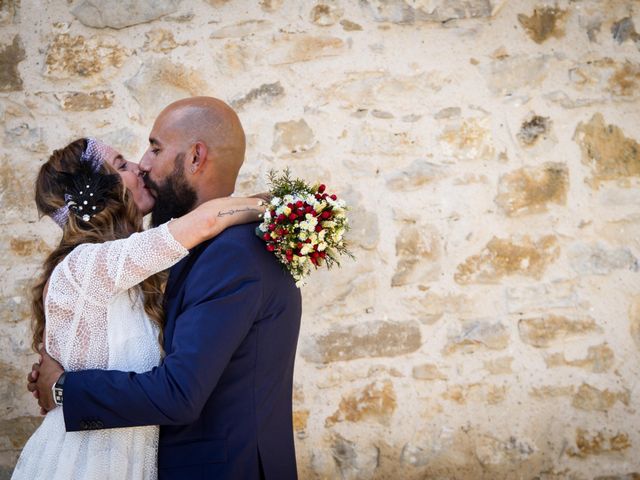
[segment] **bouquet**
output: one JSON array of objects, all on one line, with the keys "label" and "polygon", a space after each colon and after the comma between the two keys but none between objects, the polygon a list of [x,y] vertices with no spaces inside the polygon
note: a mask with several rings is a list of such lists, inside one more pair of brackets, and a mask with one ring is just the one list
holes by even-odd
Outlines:
[{"label": "bouquet", "polygon": [[304,285],[304,280],[313,270],[326,265],[328,269],[335,265],[340,265],[339,259],[342,254],[352,257],[343,238],[345,233],[349,228],[346,203],[334,194],[328,194],[325,185],[319,184],[311,186],[301,179],[292,179],[287,168],[281,175],[271,170],[269,177],[271,199],[264,214],[262,222],[255,231],[266,243],[266,249],[274,254],[295,279],[298,287]]}]

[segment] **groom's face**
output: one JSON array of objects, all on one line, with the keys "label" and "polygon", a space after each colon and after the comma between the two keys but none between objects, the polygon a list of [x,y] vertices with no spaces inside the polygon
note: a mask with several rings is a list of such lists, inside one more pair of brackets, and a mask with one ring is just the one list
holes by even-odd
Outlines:
[{"label": "groom's face", "polygon": [[156,226],[183,215],[193,209],[197,201],[197,194],[185,175],[185,162],[188,151],[188,144],[169,129],[163,127],[163,123],[160,118],[156,123],[150,135],[149,146],[140,162],[140,169],[143,173],[145,185],[156,200],[155,205],[151,213],[151,224]]}]

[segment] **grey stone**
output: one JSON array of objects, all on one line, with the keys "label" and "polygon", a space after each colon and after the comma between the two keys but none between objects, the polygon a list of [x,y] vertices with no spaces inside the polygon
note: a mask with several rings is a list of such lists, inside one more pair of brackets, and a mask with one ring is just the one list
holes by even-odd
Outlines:
[{"label": "grey stone", "polygon": [[632,19],[630,17],[626,17],[617,22],[613,23],[611,28],[611,32],[615,41],[619,44],[624,43],[628,38],[635,42],[640,41],[640,34],[637,33]]},{"label": "grey stone", "polygon": [[422,159],[418,159],[413,161],[409,167],[403,171],[391,174],[387,178],[387,185],[390,190],[395,191],[413,191],[424,187],[425,184],[431,183],[443,177],[445,168],[441,166]]},{"label": "grey stone", "polygon": [[578,244],[571,247],[568,252],[568,255],[571,267],[579,274],[583,275],[587,274],[604,275],[611,273],[612,271],[622,269],[637,272],[640,268],[638,260],[628,248],[623,248],[609,249],[599,243],[592,244]]},{"label": "grey stone", "polygon": [[509,343],[509,334],[505,326],[501,322],[492,323],[487,321],[475,320],[466,322],[459,333],[450,337],[443,353],[448,354],[460,351],[467,353],[471,353],[481,348],[492,350],[501,350],[506,348]]},{"label": "grey stone", "polygon": [[416,22],[446,22],[451,20],[471,18],[489,18],[504,0],[436,0],[428,2],[417,2],[410,0],[362,0],[361,3],[366,6],[373,15],[374,19],[379,22],[390,22],[402,24],[412,24]]},{"label": "grey stone", "polygon": [[86,26],[97,28],[108,28],[121,29],[134,25],[149,22],[177,11],[179,0],[85,0],[72,9],[72,14]]},{"label": "grey stone", "polygon": [[269,104],[274,100],[282,97],[285,93],[284,89],[279,81],[267,84],[263,84],[259,87],[252,89],[245,95],[230,102],[230,105],[237,110],[241,109],[246,105],[253,102],[258,99],[262,99],[263,103]]}]

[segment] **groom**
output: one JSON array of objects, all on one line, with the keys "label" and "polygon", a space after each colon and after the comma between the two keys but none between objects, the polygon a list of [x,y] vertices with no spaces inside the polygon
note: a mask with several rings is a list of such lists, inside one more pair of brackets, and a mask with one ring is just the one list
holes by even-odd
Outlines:
[{"label": "groom", "polygon": [[[297,478],[292,423],[292,380],[301,313],[301,296],[290,275],[283,270],[254,233],[256,224],[230,227],[216,238],[193,249],[187,257],[171,269],[165,295],[164,359],[161,365],[146,373],[93,370],[63,373],[62,368],[42,350],[43,361],[40,367],[34,366],[29,389],[38,391],[39,404],[47,411],[55,406],[52,394],[53,384],[62,394],[62,406],[67,431],[161,424],[158,459],[159,479],[265,479],[284,480]],[[158,224],[182,215],[205,201],[233,193],[238,172],[244,160],[245,138],[238,116],[224,102],[210,97],[194,97],[173,103],[163,110],[155,122],[149,138],[150,145],[140,163],[148,189],[157,196],[151,222]]]}]

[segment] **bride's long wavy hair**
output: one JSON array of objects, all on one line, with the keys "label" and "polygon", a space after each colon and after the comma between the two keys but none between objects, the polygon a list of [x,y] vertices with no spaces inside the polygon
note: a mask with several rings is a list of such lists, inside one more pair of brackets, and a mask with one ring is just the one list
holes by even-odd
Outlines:
[{"label": "bride's long wavy hair", "polygon": [[[46,321],[44,302],[45,287],[54,269],[76,246],[86,243],[97,243],[129,237],[133,233],[143,230],[142,216],[123,183],[120,181],[104,195],[105,207],[92,217],[90,222],[84,222],[73,213],[69,213],[68,219],[62,229],[62,237],[60,243],[48,256],[44,262],[43,269],[32,290],[33,326],[32,347],[36,352],[43,341]],[[60,173],[73,173],[80,170],[81,157],[87,146],[88,139],[83,138],[74,141],[65,147],[54,151],[45,164],[40,168],[35,185],[35,201],[40,216],[52,216],[57,210],[65,205],[64,188],[58,181]],[[145,311],[160,330],[159,341],[162,347],[162,333],[164,325],[164,312],[162,307],[164,274],[156,274],[140,283]],[[104,174],[117,174],[116,170],[105,161],[99,171]]]}]

